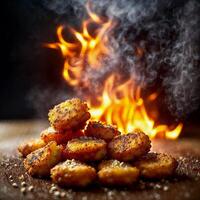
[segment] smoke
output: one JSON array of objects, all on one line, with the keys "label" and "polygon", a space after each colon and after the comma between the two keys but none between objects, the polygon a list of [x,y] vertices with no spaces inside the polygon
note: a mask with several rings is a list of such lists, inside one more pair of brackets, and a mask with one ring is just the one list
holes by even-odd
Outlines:
[{"label": "smoke", "polygon": [[84,0],[58,0],[43,0],[43,5],[50,10],[54,11],[56,14],[61,15],[65,15],[69,10],[73,9],[73,10],[76,15],[77,16],[81,17],[82,16],[84,12],[83,13],[84,6],[86,1]]},{"label": "smoke", "polygon": [[30,92],[30,94],[27,98],[27,101],[31,103],[36,111],[38,111],[35,115],[34,117],[37,118],[42,118],[46,119],[47,113],[47,111],[53,107],[54,105],[71,98],[73,97],[72,91],[68,90],[64,90],[64,87],[54,89],[52,88],[40,88],[36,87],[38,88],[32,88]]},{"label": "smoke", "polygon": [[170,68],[166,77],[164,77],[163,85],[165,86],[167,94],[167,102],[169,106],[170,110],[174,112],[174,114],[178,116],[184,114],[186,115],[198,107],[199,95],[199,83],[200,79],[199,60],[200,29],[200,18],[198,14],[200,11],[200,5],[193,1],[189,1],[182,10],[177,13],[177,22],[179,29],[179,31],[177,39],[174,43],[169,59],[170,64]]},{"label": "smoke", "polygon": [[[180,1],[152,0],[92,0],[92,9],[98,14],[104,16],[117,22],[110,35],[110,48],[112,51],[111,57],[105,59],[102,63],[103,66],[100,71],[87,71],[87,75],[86,79],[90,79],[93,84],[92,89],[98,88],[98,80],[115,70],[123,74],[131,76],[138,84],[145,88],[159,80],[160,84],[166,95],[166,104],[174,116],[180,118],[188,114],[198,107],[199,99],[199,83],[200,73],[199,62],[200,58],[199,54],[200,46],[200,2],[193,0],[178,2]],[[79,20],[84,18],[86,14],[85,6],[86,0],[62,0],[58,1],[54,0],[49,1],[43,0],[43,5],[50,10],[56,13],[58,16],[63,15],[72,9]]]}]

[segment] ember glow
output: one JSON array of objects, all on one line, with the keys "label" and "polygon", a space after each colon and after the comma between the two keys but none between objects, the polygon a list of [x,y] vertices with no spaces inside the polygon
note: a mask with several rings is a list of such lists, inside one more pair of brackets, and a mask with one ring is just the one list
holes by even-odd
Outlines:
[{"label": "ember glow", "polygon": [[[103,88],[100,95],[94,96],[94,94],[84,96],[85,100],[89,103],[92,120],[98,120],[106,122],[108,124],[116,125],[122,133],[127,133],[139,128],[151,137],[149,138],[162,137],[170,139],[176,139],[179,135],[182,129],[183,125],[182,123],[172,127],[164,124],[159,124],[159,118],[157,109],[154,111],[155,115],[154,117],[150,117],[145,106],[145,102],[152,103],[158,98],[158,94],[154,93],[145,99],[141,98],[141,87],[136,85],[133,79],[131,79],[124,81],[120,81],[120,74],[114,72],[107,77],[106,76],[103,86]],[[61,51],[64,61],[63,76],[67,83],[75,88],[75,89],[81,87],[89,88],[91,84],[87,79],[83,79],[86,68],[91,68],[91,70],[98,70],[102,67],[101,63],[101,59],[113,53],[109,45],[109,36],[110,32],[116,23],[110,20],[106,20],[102,17],[100,17],[93,12],[92,11],[89,4],[87,4],[88,19],[82,22],[82,31],[77,31],[71,28],[68,29],[73,35],[75,40],[72,42],[67,42],[64,38],[63,33],[64,27],[60,25],[57,29],[58,42],[45,45],[50,48],[58,49]],[[95,30],[90,30],[90,25],[96,25]],[[138,57],[143,53],[138,47]],[[96,102],[94,105],[94,98]]]}]

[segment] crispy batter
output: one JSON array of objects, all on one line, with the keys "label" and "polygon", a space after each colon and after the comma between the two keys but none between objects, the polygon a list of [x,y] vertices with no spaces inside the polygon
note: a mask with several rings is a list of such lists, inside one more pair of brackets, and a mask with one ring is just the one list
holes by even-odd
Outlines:
[{"label": "crispy batter", "polygon": [[19,145],[18,150],[23,157],[25,157],[32,152],[36,150],[45,146],[46,144],[43,140],[39,139],[34,139],[23,143]]},{"label": "crispy batter", "polygon": [[27,154],[27,158],[24,161],[24,166],[30,175],[35,176],[33,175],[40,176],[45,176],[49,175],[50,171],[51,168],[61,161],[61,156],[62,150],[61,146],[57,146],[56,142],[51,142],[46,145],[46,146],[35,151],[28,155]]},{"label": "crispy batter", "polygon": [[121,135],[116,137],[108,144],[108,148],[109,156],[114,159],[116,159],[122,161],[127,161],[132,160],[141,156],[145,154],[149,151],[151,147],[151,143],[149,138],[146,134],[138,130],[133,133],[127,133],[129,134]]},{"label": "crispy batter", "polygon": [[68,100],[66,101],[57,105],[51,110],[50,110],[48,115],[51,126],[55,128],[57,130],[61,130],[59,131],[70,129],[80,129],[84,127],[86,121],[90,118],[90,114],[88,111],[88,107],[86,103],[77,98],[72,98],[74,99]]},{"label": "crispy batter", "polygon": [[57,165],[53,168],[51,170],[51,177],[54,183],[56,183],[62,186],[79,186],[83,187],[91,183],[96,177],[96,170],[92,167],[83,163],[80,162],[73,159],[71,160],[67,160],[63,163]]},{"label": "crispy batter", "polygon": [[65,151],[65,157],[71,159],[75,159],[83,161],[93,161],[100,160],[104,158],[107,152],[106,149],[106,143],[104,140],[86,137],[80,137],[82,138],[74,139],[72,140],[67,143]]},{"label": "crispy batter", "polygon": [[117,129],[116,127],[109,125],[104,124],[101,122],[94,121],[90,121],[85,131],[85,135],[88,136],[97,138],[102,139],[106,140],[104,141],[109,141],[113,139],[115,136],[120,135],[120,133]]},{"label": "crispy batter", "polygon": [[74,138],[80,137],[83,136],[83,132],[79,130],[77,131],[67,130],[63,132],[59,131],[56,131],[54,128],[50,127],[41,132],[41,135],[40,133],[41,138],[45,143],[49,143],[51,141],[56,141],[57,144],[65,144],[70,140]]},{"label": "crispy batter", "polygon": [[100,163],[98,167],[99,169],[98,176],[101,183],[108,185],[129,185],[136,181],[138,181],[137,180],[139,176],[139,170],[135,167],[134,167],[127,163],[121,162],[117,160],[108,160]]},{"label": "crispy batter", "polygon": [[169,155],[158,153],[148,153],[148,154],[142,157],[137,161],[134,163],[134,167],[135,166],[141,170],[141,176],[147,178],[164,178],[172,175],[174,172],[177,166],[177,162],[174,158]]}]

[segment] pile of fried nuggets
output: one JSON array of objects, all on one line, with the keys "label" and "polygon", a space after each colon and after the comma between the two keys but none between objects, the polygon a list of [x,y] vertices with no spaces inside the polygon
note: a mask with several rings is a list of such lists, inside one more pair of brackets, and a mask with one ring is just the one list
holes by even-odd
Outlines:
[{"label": "pile of fried nuggets", "polygon": [[41,177],[51,176],[53,182],[65,187],[74,186],[85,186],[97,180],[104,185],[129,185],[137,181],[139,177],[150,178],[164,178],[172,175],[177,167],[177,161],[169,155],[150,152],[151,142],[148,136],[138,129],[132,133],[122,134],[113,126],[104,124],[100,122],[92,121],[87,122],[90,118],[90,114],[86,103],[77,98],[73,98],[55,106],[49,113],[50,127],[42,132],[40,138],[20,145],[18,149],[24,158],[24,166],[30,175]]}]

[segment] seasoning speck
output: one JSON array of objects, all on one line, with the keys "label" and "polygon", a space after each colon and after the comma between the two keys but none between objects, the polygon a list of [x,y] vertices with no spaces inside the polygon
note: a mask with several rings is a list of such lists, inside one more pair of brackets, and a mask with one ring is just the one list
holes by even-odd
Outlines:
[{"label": "seasoning speck", "polygon": [[57,190],[57,187],[53,186],[54,187],[51,187],[52,192],[53,191]]},{"label": "seasoning speck", "polygon": [[107,193],[108,199],[114,199],[114,191],[108,191]]},{"label": "seasoning speck", "polygon": [[10,174],[9,179],[13,179],[12,174],[11,176]]},{"label": "seasoning speck", "polygon": [[154,184],[154,189],[160,189],[161,187],[161,185],[160,184],[156,184],[155,186]]},{"label": "seasoning speck", "polygon": [[168,191],[169,189],[169,187],[168,186],[164,186],[163,189],[164,191]]},{"label": "seasoning speck", "polygon": [[22,187],[26,186],[26,182],[22,181],[24,182],[21,182],[21,186],[24,186]]},{"label": "seasoning speck", "polygon": [[57,190],[57,187],[53,186],[52,186],[49,191],[49,193],[52,193]]},{"label": "seasoning speck", "polygon": [[19,180],[24,180],[24,175],[23,174],[17,178],[21,179]]},{"label": "seasoning speck", "polygon": [[12,185],[15,189],[16,188],[18,187],[17,183],[13,183]]},{"label": "seasoning speck", "polygon": [[24,187],[23,186],[20,190],[21,193],[24,194],[26,193],[26,188]]},{"label": "seasoning speck", "polygon": [[32,185],[28,187],[28,191],[32,192],[34,188]]},{"label": "seasoning speck", "polygon": [[55,191],[54,194],[54,196],[59,197],[60,197],[60,192],[59,191]]},{"label": "seasoning speck", "polygon": [[65,192],[61,192],[60,195],[61,197],[65,197],[66,195],[66,193]]}]

